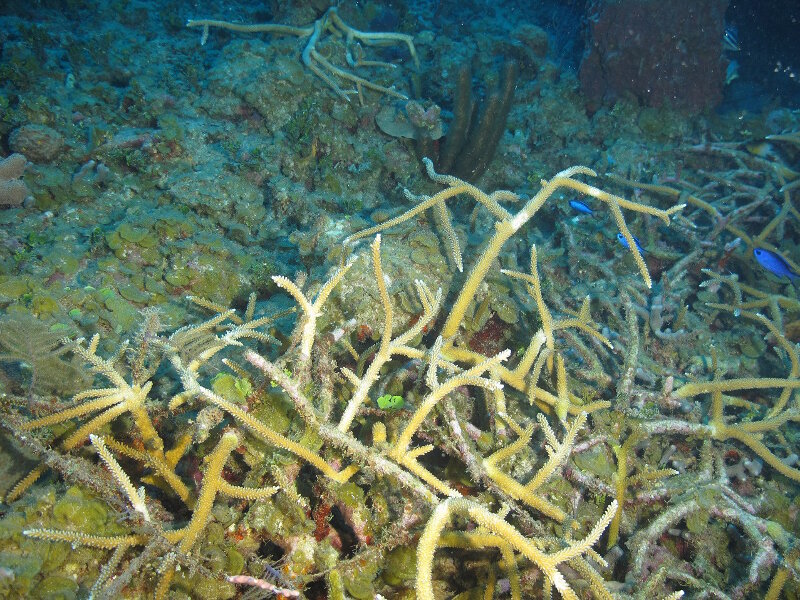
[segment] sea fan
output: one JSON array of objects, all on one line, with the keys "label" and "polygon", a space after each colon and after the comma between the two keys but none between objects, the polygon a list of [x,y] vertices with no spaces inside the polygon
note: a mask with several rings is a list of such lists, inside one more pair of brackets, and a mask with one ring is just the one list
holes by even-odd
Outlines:
[{"label": "sea fan", "polygon": [[5,363],[0,370],[0,375],[12,391],[16,387],[25,390],[25,394],[37,394],[60,393],[68,395],[86,387],[88,382],[84,373],[74,359],[70,361],[63,356],[70,350],[68,345],[63,344],[63,340],[74,333],[70,328],[55,327],[30,315],[22,314],[0,316],[0,363]]}]

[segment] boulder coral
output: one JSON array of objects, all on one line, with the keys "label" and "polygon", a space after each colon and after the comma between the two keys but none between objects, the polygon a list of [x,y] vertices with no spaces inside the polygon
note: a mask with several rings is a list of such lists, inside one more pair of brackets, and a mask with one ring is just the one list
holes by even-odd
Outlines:
[{"label": "boulder coral", "polygon": [[5,206],[16,206],[22,204],[26,198],[32,194],[25,183],[21,178],[27,166],[27,161],[24,155],[15,153],[0,161],[0,207]]}]

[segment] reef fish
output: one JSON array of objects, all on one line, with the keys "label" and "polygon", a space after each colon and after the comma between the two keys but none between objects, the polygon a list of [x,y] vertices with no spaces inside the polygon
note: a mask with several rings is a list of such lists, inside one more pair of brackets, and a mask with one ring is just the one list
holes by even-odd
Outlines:
[{"label": "reef fish", "polygon": [[735,52],[739,52],[741,49],[738,39],[738,31],[736,27],[732,25],[730,25],[725,28],[722,41],[724,50]]},{"label": "reef fish", "polygon": [[385,410],[391,410],[400,409],[404,407],[404,400],[402,396],[387,394],[386,395],[379,397],[376,402],[380,409]]},{"label": "reef fish", "polygon": [[[629,245],[623,234],[620,231],[616,236],[620,243],[624,248],[629,249]],[[643,256],[645,253],[637,237],[632,236],[638,250]]]},{"label": "reef fish", "polygon": [[735,80],[739,78],[739,65],[737,61],[734,60],[729,62],[728,67],[727,65],[725,80],[724,84],[727,85],[731,84]]},{"label": "reef fish", "polygon": [[586,203],[574,199],[569,201],[569,206],[574,210],[580,213],[589,215],[593,215],[593,211]]},{"label": "reef fish", "polygon": [[760,265],[778,277],[786,277],[793,282],[796,278],[800,277],[800,274],[794,272],[790,266],[782,256],[769,250],[762,248],[754,248],[753,255]]}]

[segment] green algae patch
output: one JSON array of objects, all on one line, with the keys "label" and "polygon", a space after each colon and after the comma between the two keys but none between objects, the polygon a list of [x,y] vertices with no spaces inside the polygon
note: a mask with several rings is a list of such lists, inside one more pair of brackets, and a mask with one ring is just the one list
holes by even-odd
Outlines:
[{"label": "green algae patch", "polygon": [[236,595],[236,590],[234,585],[228,582],[204,577],[198,574],[190,577],[183,574],[175,578],[171,591],[170,598],[182,598],[181,591],[188,598],[202,598],[206,600],[225,600],[232,598]]},{"label": "green algae patch", "polygon": [[126,285],[121,285],[118,290],[121,297],[129,301],[144,304],[150,299],[150,295],[140,289],[134,285],[130,284]]},{"label": "green algae patch", "polygon": [[107,244],[111,250],[115,252],[122,248],[125,242],[118,232],[119,231],[113,231],[105,234],[105,239]]},{"label": "green algae patch", "polygon": [[796,522],[796,516],[792,516],[793,510],[791,499],[777,489],[769,488],[764,491],[765,506],[769,507],[768,513],[770,521],[776,522],[791,531],[795,528]]},{"label": "green algae patch", "polygon": [[698,510],[689,514],[686,518],[686,525],[689,532],[698,535],[704,532],[708,525],[710,514],[708,510]]},{"label": "green algae patch", "polygon": [[284,434],[288,431],[291,424],[291,418],[287,415],[291,409],[290,402],[283,392],[266,392],[260,399],[259,403],[252,411],[253,416],[264,423],[271,429],[281,434]]},{"label": "green algae patch", "polygon": [[[106,525],[109,517],[109,509],[105,503],[89,498],[79,487],[71,487],[66,492],[53,506],[53,514],[56,525],[60,528],[100,535],[108,529]],[[124,531],[115,526],[114,530]]]},{"label": "green algae patch", "polygon": [[379,565],[377,561],[368,561],[364,560],[359,562],[357,570],[352,570],[344,574],[344,586],[347,592],[357,600],[372,600],[375,596],[374,581],[378,571]]},{"label": "green algae patch", "polygon": [[313,528],[313,523],[307,520],[302,507],[296,504],[292,507],[286,507],[287,502],[281,502],[279,500],[274,502],[262,502],[252,507],[248,513],[247,519],[253,529],[262,532],[266,532],[271,536],[285,537],[309,533]]},{"label": "green algae patch", "polygon": [[231,547],[226,550],[226,556],[227,560],[225,572],[230,575],[237,575],[242,573],[245,564],[244,557],[236,549]]},{"label": "green algae patch", "polygon": [[166,286],[158,279],[147,274],[144,278],[144,290],[161,298],[162,302],[168,293]]},{"label": "green algae patch", "polygon": [[357,508],[365,505],[365,497],[363,489],[354,483],[348,482],[339,487],[337,491],[337,496],[348,508]]},{"label": "green algae patch", "polygon": [[61,312],[61,309],[58,303],[52,296],[44,295],[34,294],[31,301],[31,307],[32,313],[38,317],[42,317],[46,318],[55,316]]},{"label": "green algae patch", "polygon": [[408,546],[400,546],[387,553],[385,561],[386,565],[382,573],[383,580],[389,585],[396,586],[413,583],[416,577],[416,550]]},{"label": "green algae patch", "polygon": [[239,292],[242,286],[239,276],[235,269],[230,266],[231,260],[227,257],[222,257],[218,259],[214,257],[208,257],[198,262],[198,278],[192,284],[192,290],[196,295],[219,302],[224,305],[229,305]]},{"label": "green algae patch", "polygon": [[78,584],[70,578],[62,575],[54,575],[46,578],[37,584],[33,597],[42,600],[75,600],[78,596]]},{"label": "green algae patch", "polygon": [[238,404],[242,404],[246,403],[247,397],[252,389],[252,384],[246,379],[236,377],[228,373],[218,373],[212,380],[212,390],[227,400]]},{"label": "green algae patch", "polygon": [[26,527],[26,519],[24,515],[18,512],[14,512],[5,516],[0,522],[0,543],[10,540],[16,543],[20,543],[23,539],[22,532]]},{"label": "green algae patch", "polygon": [[182,215],[178,216],[162,218],[155,225],[155,229],[158,234],[167,241],[189,238],[196,230],[195,226]]},{"label": "green algae patch", "polygon": [[319,542],[314,551],[314,562],[317,570],[320,571],[332,569],[336,567],[339,559],[339,551],[332,546],[328,538],[326,538]]},{"label": "green algae patch", "polygon": [[46,257],[45,262],[51,266],[56,271],[67,275],[71,275],[77,272],[80,268],[80,262],[78,258],[74,256],[64,252],[60,249],[51,253]]},{"label": "green algae patch", "polygon": [[519,319],[519,313],[513,300],[509,297],[505,295],[500,295],[492,299],[491,307],[497,315],[504,323],[512,325],[517,323]]},{"label": "green algae patch", "polygon": [[157,249],[159,244],[158,236],[150,232],[147,228],[134,226],[128,223],[123,223],[116,229],[105,234],[106,242],[117,258],[123,261],[130,260],[152,265],[160,261],[160,255]]},{"label": "green algae patch", "polygon": [[137,319],[138,309],[128,301],[112,292],[112,294],[105,298],[104,303],[105,306],[111,314],[109,320],[115,331],[129,331],[134,325]]},{"label": "green algae patch", "polygon": [[484,453],[489,451],[494,445],[494,437],[491,432],[485,431],[481,433],[476,441],[476,445],[479,450]]},{"label": "green algae patch", "polygon": [[0,555],[0,564],[11,575],[0,578],[0,597],[7,598],[21,598],[28,597],[35,579],[42,569],[42,559],[34,554],[23,554],[19,552],[3,551]]},{"label": "green algae patch", "polygon": [[169,272],[164,275],[164,280],[170,285],[174,287],[186,287],[191,281],[186,269],[181,268]]},{"label": "green algae patch", "polygon": [[616,471],[614,466],[615,460],[606,447],[599,445],[587,451],[575,454],[573,457],[575,464],[582,470],[598,477],[603,480],[610,480]]},{"label": "green algae patch", "polygon": [[29,277],[25,276],[21,276],[17,277],[13,276],[4,278],[0,276],[0,301],[4,300],[9,301],[19,300],[22,296],[31,290],[31,282]]}]

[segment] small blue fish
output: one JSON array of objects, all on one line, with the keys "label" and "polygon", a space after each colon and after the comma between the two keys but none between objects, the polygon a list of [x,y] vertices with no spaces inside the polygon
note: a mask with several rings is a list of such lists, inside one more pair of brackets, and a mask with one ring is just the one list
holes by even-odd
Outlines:
[{"label": "small blue fish", "polygon": [[729,62],[726,71],[725,80],[724,85],[729,85],[735,80],[739,78],[739,65],[737,61],[733,60]]},{"label": "small blue fish", "polygon": [[787,277],[792,283],[800,274],[794,272],[785,259],[778,254],[763,248],[754,248],[753,253],[755,258],[761,266],[773,274],[779,277]]},{"label": "small blue fish", "polygon": [[[619,232],[616,237],[620,243],[625,249],[629,249],[629,245],[623,234]],[[640,254],[644,255],[645,253],[637,237],[633,236],[633,239]]]},{"label": "small blue fish", "polygon": [[738,31],[735,25],[728,25],[725,29],[722,42],[724,50],[735,52],[737,52],[741,50],[738,39]]},{"label": "small blue fish", "polygon": [[586,203],[574,199],[569,201],[569,206],[574,210],[580,213],[589,215],[593,215],[593,211]]}]

